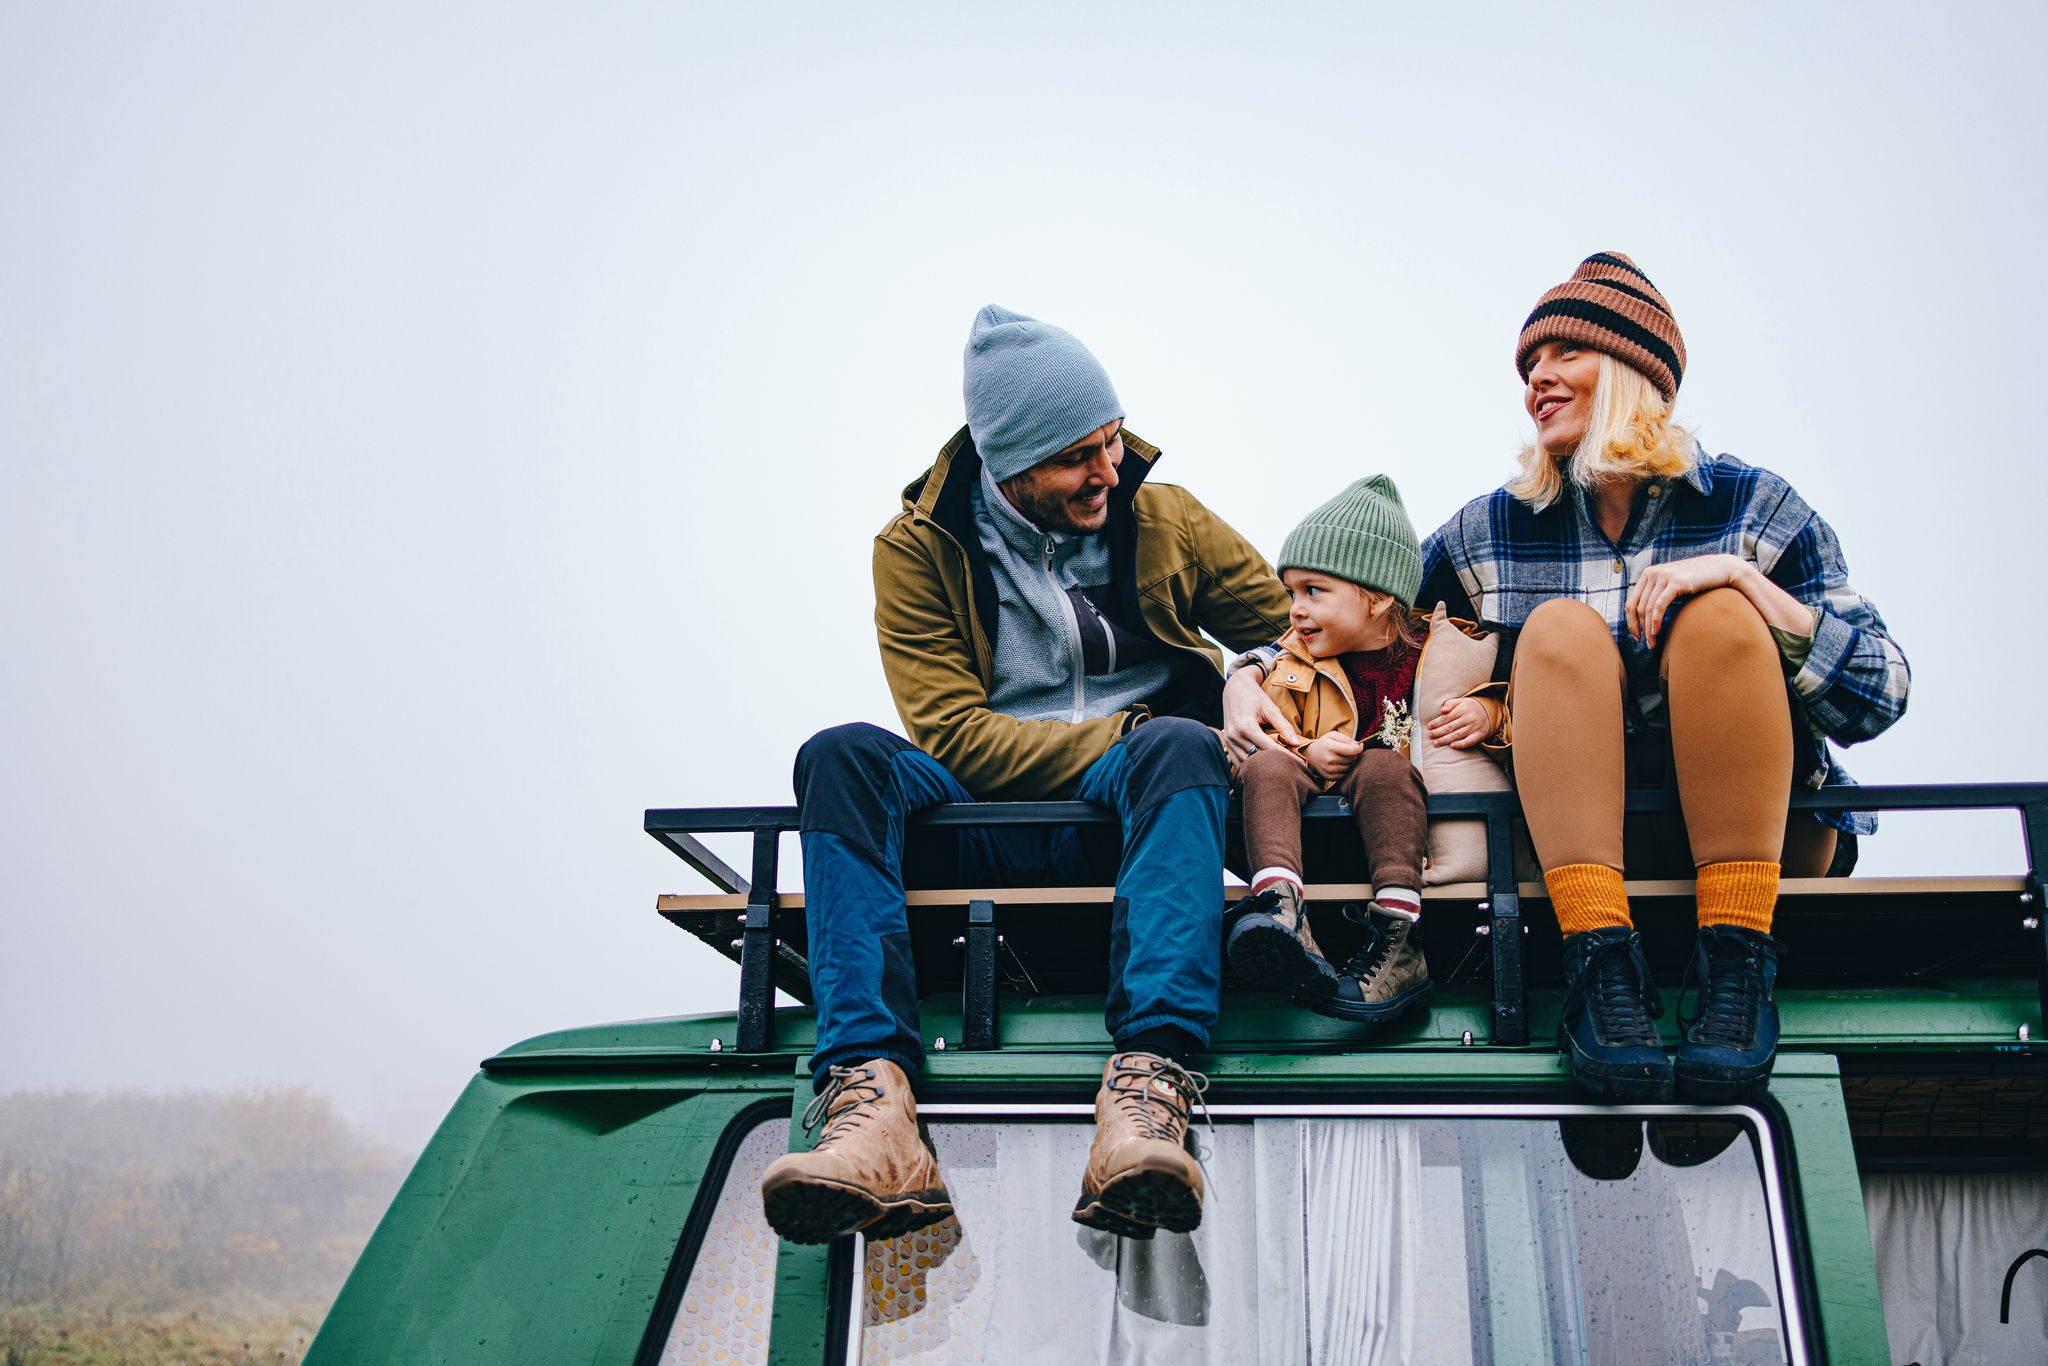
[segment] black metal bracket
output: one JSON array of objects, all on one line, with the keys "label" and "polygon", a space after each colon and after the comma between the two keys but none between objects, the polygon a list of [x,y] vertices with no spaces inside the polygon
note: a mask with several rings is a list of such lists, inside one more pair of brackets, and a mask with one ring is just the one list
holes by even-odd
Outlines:
[{"label": "black metal bracket", "polygon": [[962,1000],[964,1035],[963,1047],[969,1049],[992,1049],[998,1047],[999,1005],[997,970],[997,933],[994,902],[987,900],[971,900],[968,905],[968,922],[964,937],[965,960],[962,987]]},{"label": "black metal bracket", "polygon": [[1486,817],[1492,975],[1492,1043],[1507,1046],[1526,1045],[1530,1039],[1523,962],[1523,929],[1512,841],[1512,804],[1498,801],[1490,806]]},{"label": "black metal bracket", "polygon": [[773,1046],[773,1021],[776,888],[780,831],[772,827],[754,831],[751,885],[742,928],[740,987],[737,1014],[737,1049],[742,1052],[769,1052]]},{"label": "black metal bracket", "polygon": [[2044,929],[2042,859],[2048,856],[2048,804],[2030,803],[2021,807],[2022,824],[2027,863],[2027,885],[2022,900],[2024,922],[2036,937],[2036,962],[2040,1016],[2038,1022],[2044,1037],[2048,1037],[2048,929]]}]

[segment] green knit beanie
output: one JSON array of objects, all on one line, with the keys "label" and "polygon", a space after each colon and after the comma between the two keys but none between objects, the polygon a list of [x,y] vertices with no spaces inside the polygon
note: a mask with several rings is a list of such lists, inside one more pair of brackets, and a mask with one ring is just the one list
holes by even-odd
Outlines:
[{"label": "green knit beanie", "polygon": [[1309,515],[1284,541],[1275,569],[1279,571],[1294,568],[1327,574],[1393,596],[1404,609],[1411,609],[1421,585],[1422,567],[1418,539],[1395,484],[1386,476],[1375,474],[1359,480]]}]

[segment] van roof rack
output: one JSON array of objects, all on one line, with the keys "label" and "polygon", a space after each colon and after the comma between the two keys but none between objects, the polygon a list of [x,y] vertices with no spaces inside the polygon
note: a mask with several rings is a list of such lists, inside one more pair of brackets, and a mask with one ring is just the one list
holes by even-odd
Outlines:
[{"label": "van roof rack", "polygon": [[[1814,811],[2014,810],[2020,814],[2027,870],[2023,877],[1954,877],[1787,879],[1780,898],[1794,913],[1774,931],[1798,953],[1804,979],[1919,981],[1935,973],[1966,974],[2028,955],[2039,984],[2043,1020],[2048,1022],[2048,935],[2041,934],[2042,864],[2048,857],[2048,783],[1832,786],[1792,794],[1792,809]],[[1108,807],[1071,801],[936,805],[915,817],[906,867],[913,947],[921,989],[961,989],[965,1048],[998,1047],[1001,988],[1031,993],[1104,990],[1109,887],[947,887],[919,877],[918,832],[960,827],[1071,826],[1113,823]],[[664,895],[656,909],[741,966],[736,1045],[741,1052],[772,1051],[775,990],[810,1000],[803,894],[778,890],[780,836],[799,827],[795,806],[648,809],[643,829],[724,891],[708,895]],[[1515,849],[1520,807],[1514,793],[1442,793],[1427,801],[1431,819],[1482,819],[1486,826],[1489,871],[1484,881],[1427,888],[1433,944],[1452,936],[1485,941],[1491,987],[1491,1044],[1516,1047],[1529,1041],[1527,977],[1556,977],[1555,923],[1544,917],[1535,936],[1522,903],[1546,899],[1541,882],[1517,881]],[[1317,797],[1303,809],[1307,864],[1326,880],[1309,884],[1310,902],[1356,901],[1368,897],[1348,810],[1337,797]],[[1631,896],[1651,919],[1690,914],[1690,881],[1629,882]],[[702,834],[751,833],[750,875],[743,877],[701,841]],[[1955,939],[1940,956],[1900,955],[1899,943],[1924,944],[1927,915],[1937,911]],[[1640,789],[1625,796],[1631,812],[1677,812],[1676,792]],[[1652,949],[1653,968],[1671,967]]]}]

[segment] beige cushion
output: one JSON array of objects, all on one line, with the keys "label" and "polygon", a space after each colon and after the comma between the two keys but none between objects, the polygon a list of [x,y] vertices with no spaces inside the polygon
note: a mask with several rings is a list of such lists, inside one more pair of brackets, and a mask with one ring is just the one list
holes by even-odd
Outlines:
[{"label": "beige cushion", "polygon": [[[1510,780],[1499,762],[1480,746],[1462,750],[1431,745],[1425,729],[1446,700],[1465,696],[1491,681],[1499,640],[1494,634],[1469,635],[1448,617],[1445,605],[1439,602],[1430,620],[1427,643],[1417,667],[1415,690],[1416,729],[1412,756],[1430,793],[1510,790]],[[1482,820],[1432,820],[1424,880],[1426,886],[1485,879],[1487,869],[1485,824]]]}]

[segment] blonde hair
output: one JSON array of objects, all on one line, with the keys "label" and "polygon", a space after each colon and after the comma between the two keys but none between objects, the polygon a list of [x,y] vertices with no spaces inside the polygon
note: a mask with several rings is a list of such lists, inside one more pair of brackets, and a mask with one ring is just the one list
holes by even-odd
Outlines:
[{"label": "blonde hair", "polygon": [[1398,643],[1412,650],[1418,650],[1426,640],[1426,618],[1421,618],[1412,610],[1404,607],[1392,594],[1360,585],[1353,585],[1359,588],[1369,606],[1376,607],[1383,601],[1388,604],[1385,610],[1387,618],[1394,628],[1395,639],[1388,644]]},{"label": "blonde hair", "polygon": [[1566,478],[1586,489],[1617,478],[1682,475],[1695,463],[1695,437],[1672,420],[1673,402],[1665,400],[1645,375],[1602,351],[1587,428],[1573,451],[1551,454],[1534,439],[1519,453],[1520,473],[1506,485],[1507,491],[1540,512],[1563,495]]}]

